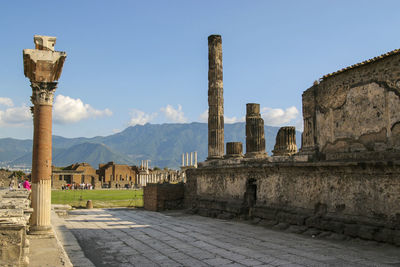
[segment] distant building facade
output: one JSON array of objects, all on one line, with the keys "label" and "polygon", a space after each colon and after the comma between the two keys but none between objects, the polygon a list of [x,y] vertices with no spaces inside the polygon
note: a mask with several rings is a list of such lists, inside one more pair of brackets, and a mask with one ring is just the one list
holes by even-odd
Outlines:
[{"label": "distant building facade", "polygon": [[70,184],[81,184],[83,183],[92,185],[95,188],[101,188],[101,182],[99,179],[95,169],[91,165],[87,163],[76,163],[66,167],[60,168],[53,166],[52,173],[52,189],[61,189],[63,185]]},{"label": "distant building facade", "polygon": [[135,166],[131,166],[119,164],[115,164],[114,162],[109,162],[105,164],[99,164],[99,168],[97,172],[99,179],[103,185],[107,185],[111,188],[121,188],[127,186],[131,187],[137,184],[136,177],[138,173],[138,168]]}]

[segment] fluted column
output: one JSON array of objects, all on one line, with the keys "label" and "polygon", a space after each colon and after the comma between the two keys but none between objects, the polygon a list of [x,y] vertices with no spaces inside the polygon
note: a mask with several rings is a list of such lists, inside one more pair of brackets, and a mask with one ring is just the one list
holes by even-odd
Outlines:
[{"label": "fluted column", "polygon": [[224,155],[224,118],[223,95],[223,76],[222,53],[222,39],[220,35],[211,35],[208,37],[209,61],[208,84],[208,102],[209,106],[208,119],[208,159],[221,159]]},{"label": "fluted column", "polygon": [[260,112],[260,105],[255,103],[247,103],[246,106],[246,157],[266,157],[267,155],[265,148],[264,123],[264,121],[261,117]]},{"label": "fluted column", "polygon": [[243,149],[242,142],[230,142],[226,143],[226,153],[225,158],[239,158],[243,157]]},{"label": "fluted column", "polygon": [[296,132],[295,127],[288,126],[286,127],[281,127],[278,132],[276,137],[276,141],[273,152],[274,156],[289,156],[294,154],[297,153],[296,134]]},{"label": "fluted column", "polygon": [[55,81],[59,79],[66,56],[66,52],[55,52],[54,48],[56,37],[40,36],[34,35],[34,41],[36,49],[27,49],[23,50],[24,71],[25,76],[29,78],[31,82],[32,93],[31,100],[33,104],[33,116],[34,126],[33,141],[32,164],[32,202],[33,212],[31,219],[30,234],[37,234],[48,233],[51,229],[50,217],[51,205],[52,143],[52,108],[54,95],[57,85]]}]

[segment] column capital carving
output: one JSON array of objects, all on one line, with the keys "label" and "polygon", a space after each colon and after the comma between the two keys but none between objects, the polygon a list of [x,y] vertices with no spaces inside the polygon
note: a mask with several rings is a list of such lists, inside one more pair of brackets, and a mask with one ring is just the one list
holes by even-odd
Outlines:
[{"label": "column capital carving", "polygon": [[57,82],[39,82],[31,81],[32,94],[31,98],[31,102],[35,105],[53,105],[54,93],[57,87]]}]

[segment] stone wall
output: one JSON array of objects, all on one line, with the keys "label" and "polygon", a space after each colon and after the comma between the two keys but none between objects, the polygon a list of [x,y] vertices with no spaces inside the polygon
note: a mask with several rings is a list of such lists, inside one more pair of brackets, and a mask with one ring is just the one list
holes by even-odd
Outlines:
[{"label": "stone wall", "polygon": [[384,159],[399,156],[400,146],[400,54],[396,52],[389,52],[388,54],[356,65],[326,76],[303,93],[303,110],[304,128],[302,144],[302,152],[315,152],[319,159],[335,160],[347,158],[364,160],[380,158]]},{"label": "stone wall", "polygon": [[29,192],[24,189],[23,189],[13,191],[5,190],[0,190],[0,266],[28,266],[29,262],[29,241],[26,236],[28,228],[28,224],[29,218],[32,212],[32,208],[30,208],[30,201],[28,200]]},{"label": "stone wall", "polygon": [[184,191],[184,187],[183,183],[174,184],[165,183],[161,184],[147,184],[144,188],[143,194],[144,208],[151,211],[160,211],[172,209],[178,209],[183,208]]},{"label": "stone wall", "polygon": [[312,228],[360,238],[387,242],[400,245],[400,162],[385,162],[321,162],[317,163],[305,162],[296,162],[290,157],[285,160],[276,161],[272,158],[261,160],[243,160],[232,162],[226,160],[205,164],[201,168],[188,170],[185,197],[185,206],[200,215],[222,218],[239,218],[256,220],[268,225],[295,225],[304,230]]}]

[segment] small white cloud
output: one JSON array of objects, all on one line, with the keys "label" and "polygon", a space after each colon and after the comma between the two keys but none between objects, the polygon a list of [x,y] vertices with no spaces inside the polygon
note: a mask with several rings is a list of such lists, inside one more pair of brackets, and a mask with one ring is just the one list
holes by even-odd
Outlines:
[{"label": "small white cloud", "polygon": [[199,120],[201,122],[207,123],[208,121],[208,109],[206,110],[201,114],[200,113]]},{"label": "small white cloud", "polygon": [[131,118],[128,124],[130,126],[139,125],[143,125],[150,122],[151,121],[157,116],[157,113],[148,114],[140,110],[134,109],[130,112]]},{"label": "small white cloud", "polygon": [[184,116],[184,112],[182,110],[182,106],[178,104],[178,108],[176,109],[171,105],[167,105],[164,109],[164,107],[160,109],[163,114],[164,112],[165,117],[169,120],[173,122],[183,123],[187,122],[187,118]]},{"label": "small white cloud", "polygon": [[[239,122],[243,122],[245,121],[245,117],[239,118],[235,117],[237,116],[230,117],[224,116],[224,123],[230,124]],[[199,117],[199,121],[202,122],[207,123],[208,121],[208,110],[207,108]]]},{"label": "small white cloud", "polygon": [[29,121],[32,122],[32,117],[29,106],[23,105],[19,107],[11,107],[4,110],[0,110],[0,125],[9,126],[24,126],[24,122],[25,123]]},{"label": "small white cloud", "polygon": [[107,116],[111,116],[112,114],[111,110],[107,109],[101,110],[94,109],[93,107],[88,104],[84,104],[79,98],[75,99],[68,96],[58,95],[55,100],[54,107],[54,121],[59,124],[72,123],[77,122],[84,119],[98,117]]},{"label": "small white cloud", "polygon": [[274,126],[281,126],[291,121],[297,117],[299,113],[299,112],[295,106],[293,106],[284,110],[279,108],[272,108],[266,107],[262,108],[261,113],[262,118],[264,119],[264,123],[267,125]]},{"label": "small white cloud", "polygon": [[300,118],[300,119],[296,121],[295,126],[297,131],[301,131],[302,132],[304,131],[303,118]]},{"label": "small white cloud", "polygon": [[230,124],[239,122],[243,122],[245,121],[245,117],[239,118],[235,117],[235,116],[230,118],[226,116],[224,116],[224,123]]},{"label": "small white cloud", "polygon": [[10,98],[4,97],[0,97],[0,105],[2,105],[6,106],[11,107],[13,106],[13,102]]}]

